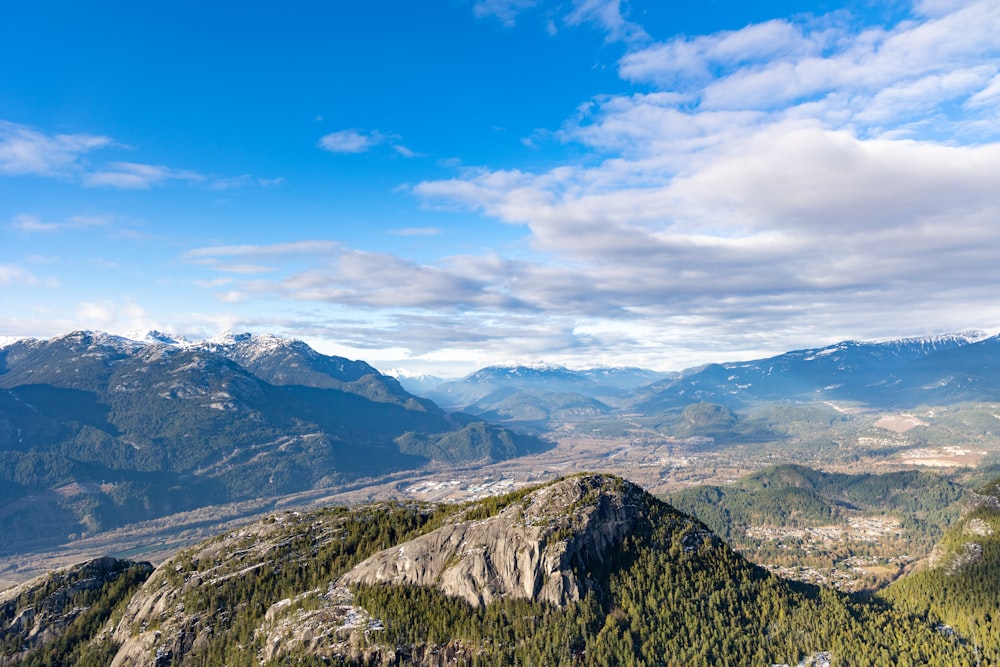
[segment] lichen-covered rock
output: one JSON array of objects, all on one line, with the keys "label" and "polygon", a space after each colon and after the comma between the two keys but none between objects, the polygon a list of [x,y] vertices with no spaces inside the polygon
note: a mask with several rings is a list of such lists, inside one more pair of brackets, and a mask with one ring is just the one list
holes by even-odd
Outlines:
[{"label": "lichen-covered rock", "polygon": [[376,554],[354,568],[341,579],[341,584],[395,584],[435,586],[448,595],[463,598],[474,605],[487,604],[500,597],[522,598],[562,605],[581,599],[588,586],[587,573],[598,572],[612,550],[627,536],[641,517],[643,506],[641,489],[618,478],[594,475],[570,478],[535,491],[483,520],[467,513],[439,529]]}]

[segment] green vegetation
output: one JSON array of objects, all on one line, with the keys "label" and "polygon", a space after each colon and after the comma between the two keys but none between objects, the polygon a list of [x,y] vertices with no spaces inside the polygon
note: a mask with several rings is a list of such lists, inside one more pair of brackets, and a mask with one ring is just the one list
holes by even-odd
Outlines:
[{"label": "green vegetation", "polygon": [[[775,566],[801,566],[830,569],[852,557],[887,559],[906,556],[913,561],[928,554],[947,528],[959,519],[967,492],[961,485],[933,473],[918,471],[906,471],[878,474],[853,474],[827,473],[796,465],[780,465],[748,476],[731,485],[694,487],[666,497],[674,506],[702,520],[715,532],[754,562]],[[808,540],[792,529],[840,526],[850,536],[849,523],[872,518],[882,523],[872,524],[872,531],[880,525],[888,527],[881,535],[859,530],[855,539]],[[898,565],[889,568],[880,576],[870,575],[862,581],[866,586],[879,586],[900,573],[903,561],[897,561]],[[765,529],[767,540],[761,537],[760,529]]]},{"label": "green vegetation", "polygon": [[[180,665],[257,665],[256,652],[260,647],[254,633],[269,607],[279,601],[316,589],[322,589],[350,568],[371,554],[434,528],[458,509],[454,506],[433,507],[420,504],[383,503],[378,505],[324,510],[307,516],[288,520],[268,534],[269,547],[264,558],[246,562],[225,551],[208,561],[199,561],[196,556],[205,550],[204,546],[183,551],[172,562],[166,573],[175,587],[204,576],[206,571],[221,572],[214,583],[186,586],[180,600],[186,612],[205,616],[211,629],[208,640],[185,655]],[[249,536],[236,544],[251,553],[257,539]]]},{"label": "green vegetation", "polygon": [[[41,583],[0,605],[0,658],[18,656],[16,664],[26,667],[59,666],[63,665],[90,666],[107,665],[117,646],[110,642],[101,648],[89,646],[86,642],[98,633],[105,622],[112,618],[120,618],[126,603],[153,570],[151,564],[99,559],[67,571],[49,575]],[[43,639],[48,635],[55,635],[50,642]]]},{"label": "green vegetation", "polygon": [[385,645],[431,646],[448,644],[461,647],[462,665],[542,664],[689,665],[795,663],[809,655],[830,650],[835,665],[963,664],[971,654],[921,621],[916,621],[883,605],[867,603],[823,589],[791,585],[742,559],[668,506],[648,498],[646,527],[628,538],[597,578],[602,583],[581,601],[561,609],[522,600],[504,600],[479,609],[430,589],[386,586],[356,588],[356,601],[386,626],[376,641]]},{"label": "green vegetation", "polygon": [[900,609],[916,615],[925,615],[931,623],[942,624],[962,637],[971,647],[982,664],[1000,665],[1000,605],[1000,497],[997,493],[1000,483],[998,478],[979,490],[983,494],[975,508],[963,517],[961,522],[949,530],[935,550],[934,566],[905,577],[880,593],[881,597]]},{"label": "green vegetation", "polygon": [[[383,660],[406,665],[435,653],[463,665],[574,664],[641,665],[792,664],[826,651],[833,665],[927,665],[998,664],[991,619],[1000,611],[995,585],[982,574],[962,585],[980,593],[953,609],[940,601],[953,599],[948,580],[923,579],[918,591],[893,587],[885,597],[864,599],[782,579],[745,560],[697,522],[651,496],[643,494],[634,509],[640,519],[633,531],[578,576],[587,583],[580,600],[561,607],[525,599],[504,598],[479,608],[430,588],[384,585],[353,587],[354,603],[379,622],[332,655],[293,641],[267,664],[381,664]],[[463,506],[387,503],[298,514],[284,513],[186,550],[158,570],[145,586],[160,595],[169,590],[163,614],[144,617],[131,633],[163,631],[154,650],[170,657],[171,665],[259,666],[266,636],[260,631],[270,610],[283,600],[282,616],[295,624],[296,614],[322,613],[333,581],[376,550],[395,547],[448,521],[486,518],[526,499],[537,487]],[[108,618],[130,624],[121,604],[135,585],[123,582],[82,602],[99,614],[37,650],[30,664],[106,664],[118,647],[101,625]],[[782,470],[754,482],[765,488],[778,479],[820,482],[824,477],[814,471]],[[965,625],[948,620],[968,603],[980,609]],[[878,493],[880,482],[859,483],[857,494]],[[623,494],[622,483],[603,486],[601,493]],[[934,629],[942,619],[955,629],[956,635]],[[1,655],[12,656],[20,645],[7,643]],[[588,496],[578,502],[598,506],[600,498]],[[334,637],[338,620],[331,629],[314,631]]]},{"label": "green vegetation", "polygon": [[396,439],[399,449],[403,453],[451,463],[465,461],[495,461],[542,450],[545,445],[535,437],[519,435],[501,427],[482,421],[478,421],[467,425],[458,430],[435,434],[423,434],[408,432]]}]

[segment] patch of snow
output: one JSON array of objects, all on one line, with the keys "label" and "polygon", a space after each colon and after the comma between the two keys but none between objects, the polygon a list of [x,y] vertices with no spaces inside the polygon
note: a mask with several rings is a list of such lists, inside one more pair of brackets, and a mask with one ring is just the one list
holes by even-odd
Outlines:
[{"label": "patch of snow", "polygon": [[0,349],[8,346],[22,340],[31,340],[23,338],[12,336],[0,336]]},{"label": "patch of snow", "polygon": [[126,338],[142,343],[153,345],[163,345],[173,347],[189,347],[192,343],[181,335],[167,333],[154,330],[133,330],[125,334]]}]

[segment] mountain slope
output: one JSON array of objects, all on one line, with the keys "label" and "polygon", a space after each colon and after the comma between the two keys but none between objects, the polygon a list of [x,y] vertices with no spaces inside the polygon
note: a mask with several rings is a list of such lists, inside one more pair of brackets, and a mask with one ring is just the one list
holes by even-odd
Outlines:
[{"label": "mountain slope", "polygon": [[382,374],[364,361],[351,361],[341,357],[324,355],[314,350],[302,341],[282,338],[267,334],[259,335],[247,333],[236,334],[228,332],[196,344],[195,347],[217,354],[233,361],[257,377],[273,385],[282,386],[294,385],[324,389],[335,389],[359,395],[374,402],[393,403],[412,409],[442,412],[432,402],[415,397],[404,390],[396,379]]},{"label": "mountain slope", "polygon": [[[647,415],[697,402],[707,402],[735,406],[756,401],[811,400],[851,400],[879,405],[907,404],[929,402],[936,394],[920,390],[953,373],[946,361],[951,353],[962,359],[979,358],[991,345],[980,332],[924,338],[901,339],[881,342],[846,341],[823,348],[794,351],[761,360],[713,364],[652,384],[637,393],[630,407]],[[941,364],[935,364],[934,359],[942,359]]]},{"label": "mountain slope", "polygon": [[956,633],[972,646],[978,663],[992,665],[1000,664],[1000,626],[996,623],[1000,610],[1000,480],[996,480],[980,490],[963,519],[950,529],[935,548],[930,567],[897,582],[881,593],[882,597],[902,609],[925,613],[935,622],[940,622],[947,633]]},{"label": "mountain slope", "polygon": [[0,594],[0,665],[15,664],[27,667],[33,665],[67,665],[89,662],[109,661],[113,656],[106,652],[96,651],[86,643],[131,596],[154,569],[149,563],[136,563],[108,558],[101,558],[46,575]]},{"label": "mountain slope", "polygon": [[[423,465],[432,459],[451,462],[501,459],[536,450],[543,444],[465,415],[449,415],[429,401],[406,394],[394,379],[383,376],[366,364],[318,354],[302,343],[265,336],[233,336],[201,344],[153,338],[146,343],[99,333],[78,332],[46,341],[19,341],[0,349],[0,501],[0,552],[30,547],[27,541],[59,543],[69,535],[230,500],[282,494]],[[41,499],[37,508],[54,528],[47,536],[17,508],[19,500],[31,496]]]},{"label": "mountain slope", "polygon": [[132,597],[118,622],[93,632],[84,649],[90,655],[114,656],[113,665],[280,664],[580,664],[795,664],[813,655],[836,665],[970,664],[970,648],[887,606],[870,604],[832,592],[786,582],[743,560],[698,523],[623,480],[605,476],[580,476],[463,506],[383,505],[328,509],[308,514],[282,513],[185,550],[159,567]]},{"label": "mountain slope", "polygon": [[703,521],[749,559],[800,580],[829,583],[841,590],[855,591],[883,586],[901,575],[911,563],[924,559],[951,524],[958,520],[969,491],[952,481],[931,472],[911,470],[886,473],[849,474],[825,472],[797,465],[785,464],[770,467],[723,486],[696,486],[666,496],[673,505]]}]

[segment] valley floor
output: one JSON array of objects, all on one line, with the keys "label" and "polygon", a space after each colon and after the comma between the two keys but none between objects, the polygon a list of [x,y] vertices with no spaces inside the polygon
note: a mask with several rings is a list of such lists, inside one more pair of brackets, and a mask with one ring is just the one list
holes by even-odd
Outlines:
[{"label": "valley floor", "polygon": [[[391,498],[407,498],[430,501],[468,501],[579,472],[600,472],[623,476],[655,494],[666,494],[699,485],[727,485],[762,468],[791,460],[823,470],[850,473],[936,468],[946,471],[958,466],[973,466],[1000,444],[978,442],[975,447],[948,445],[905,446],[905,429],[914,422],[903,417],[845,444],[834,442],[824,445],[794,446],[789,452],[789,443],[739,444],[717,447],[702,439],[676,440],[639,427],[625,437],[590,434],[569,424],[547,434],[557,445],[542,453],[488,465],[438,466],[357,481],[345,486],[310,491],[279,497],[209,507],[90,535],[45,552],[0,556],[0,590],[51,570],[104,554],[159,563],[184,547],[226,529],[251,520],[276,509],[312,508],[324,505],[354,503]],[[764,562],[787,576],[813,582],[838,584],[847,589],[874,571],[888,577],[926,556],[923,552],[890,554],[866,567],[849,559],[858,555],[845,550],[844,565],[830,569],[797,564]],[[855,540],[849,526],[837,525],[813,529],[814,535],[801,535],[771,526],[760,526],[759,541],[817,540],[816,535],[825,534],[825,543],[816,548],[830,550]]]}]

